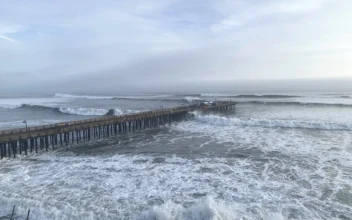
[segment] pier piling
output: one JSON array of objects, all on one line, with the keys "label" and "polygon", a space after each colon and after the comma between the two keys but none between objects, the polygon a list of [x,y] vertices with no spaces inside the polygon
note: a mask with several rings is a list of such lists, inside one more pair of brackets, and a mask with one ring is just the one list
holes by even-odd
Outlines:
[{"label": "pier piling", "polygon": [[0,158],[2,159],[7,156],[11,157],[12,154],[15,159],[18,153],[28,155],[28,150],[32,153],[35,147],[35,153],[38,153],[38,149],[48,151],[50,147],[54,149],[58,144],[68,146],[70,142],[79,144],[80,141],[90,141],[96,139],[100,139],[103,137],[110,137],[114,135],[129,133],[162,126],[185,119],[188,113],[196,110],[207,111],[233,111],[236,104],[235,102],[217,102],[216,105],[206,106],[193,105],[168,109],[163,109],[139,113],[116,116],[107,116],[85,120],[76,121],[33,127],[29,127],[26,129],[17,129],[0,131]]}]

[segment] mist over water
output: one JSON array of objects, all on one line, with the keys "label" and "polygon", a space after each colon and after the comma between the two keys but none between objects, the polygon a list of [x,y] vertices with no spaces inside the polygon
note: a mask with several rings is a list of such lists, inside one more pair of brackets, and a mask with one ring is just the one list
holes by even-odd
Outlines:
[{"label": "mist over water", "polygon": [[0,99],[0,129],[23,127],[22,120],[27,119],[30,125],[35,125],[97,117],[112,109],[118,114],[185,105],[199,101],[230,100],[238,102],[235,111],[221,114],[194,112],[192,119],[158,128],[115,136],[102,140],[74,145],[14,159],[5,159],[0,162],[0,216],[9,214],[15,204],[17,208],[17,218],[22,220],[30,207],[32,219],[156,219],[160,220],[207,219],[211,220],[256,219],[350,219],[352,215],[352,97],[352,92],[261,92],[244,93],[202,92],[141,94],[103,94],[55,93],[32,97],[8,97]]}]

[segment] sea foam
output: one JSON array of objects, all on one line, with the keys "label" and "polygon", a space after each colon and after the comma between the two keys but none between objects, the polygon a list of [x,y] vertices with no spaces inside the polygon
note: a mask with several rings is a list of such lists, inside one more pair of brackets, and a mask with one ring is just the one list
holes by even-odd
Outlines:
[{"label": "sea foam", "polygon": [[113,99],[116,97],[112,96],[99,96],[83,95],[75,95],[69,94],[57,93],[53,95],[55,96],[54,97],[62,98],[79,99],[89,99],[93,100],[104,99]]},{"label": "sea foam", "polygon": [[310,129],[333,130],[341,130],[352,131],[352,124],[335,123],[322,121],[311,120],[313,121],[293,119],[269,119],[251,118],[245,119],[247,118],[226,117],[215,115],[201,115],[197,114],[199,115],[195,115],[195,120],[204,123],[209,123],[213,125],[237,126],[252,126],[273,128],[277,127],[286,128],[301,128]]}]

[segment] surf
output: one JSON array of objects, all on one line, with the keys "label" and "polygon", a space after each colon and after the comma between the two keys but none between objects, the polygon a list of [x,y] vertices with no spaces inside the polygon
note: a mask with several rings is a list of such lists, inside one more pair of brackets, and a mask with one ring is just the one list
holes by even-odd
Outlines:
[{"label": "surf", "polygon": [[104,109],[95,108],[73,107],[66,107],[50,105],[40,105],[20,104],[22,105],[18,105],[0,106],[1,107],[6,108],[12,110],[16,110],[23,109],[31,111],[50,111],[56,114],[78,115],[81,116],[96,116],[115,115],[119,115],[137,112],[138,111],[128,110],[122,110],[118,108]]},{"label": "surf", "polygon": [[215,115],[202,115],[196,112],[192,114],[194,114],[194,120],[199,121],[197,122],[204,123],[219,126],[238,126],[255,127],[278,128],[287,128],[308,129],[321,130],[342,131],[352,131],[352,124],[344,124],[313,120],[311,121],[295,119],[273,119],[247,118],[227,117]]}]

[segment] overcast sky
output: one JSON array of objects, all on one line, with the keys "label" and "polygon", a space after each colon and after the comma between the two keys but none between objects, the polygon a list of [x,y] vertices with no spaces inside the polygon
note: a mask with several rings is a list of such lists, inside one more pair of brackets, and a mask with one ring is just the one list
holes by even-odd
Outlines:
[{"label": "overcast sky", "polygon": [[102,83],[112,86],[122,86],[134,82],[138,84],[153,84],[175,82],[225,80],[280,79],[305,78],[346,77],[352,76],[352,0],[346,0],[119,0],[62,0],[58,1],[42,0],[0,0],[0,79],[3,88],[11,88],[46,84],[52,86],[64,82],[82,80],[82,85],[88,85],[102,77]]}]

